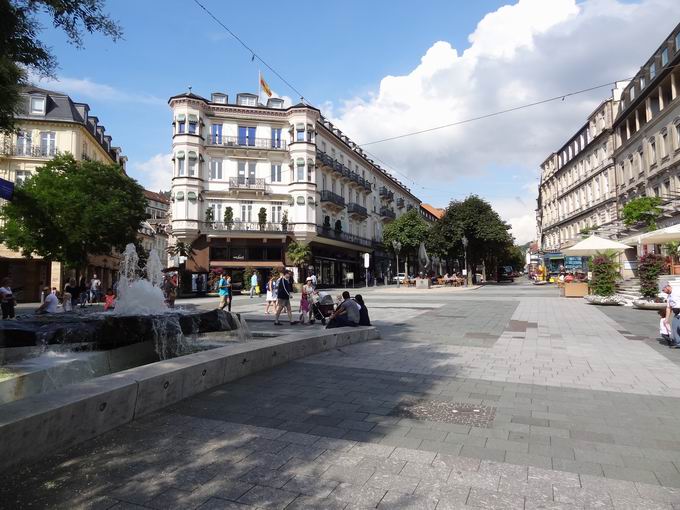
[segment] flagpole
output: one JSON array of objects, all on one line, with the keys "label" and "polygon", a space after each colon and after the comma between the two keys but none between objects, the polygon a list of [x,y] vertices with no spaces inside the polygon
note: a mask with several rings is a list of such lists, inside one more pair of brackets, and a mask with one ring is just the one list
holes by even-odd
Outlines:
[{"label": "flagpole", "polygon": [[260,101],[261,91],[261,73],[259,68],[258,71],[258,97],[257,102],[259,106]]}]

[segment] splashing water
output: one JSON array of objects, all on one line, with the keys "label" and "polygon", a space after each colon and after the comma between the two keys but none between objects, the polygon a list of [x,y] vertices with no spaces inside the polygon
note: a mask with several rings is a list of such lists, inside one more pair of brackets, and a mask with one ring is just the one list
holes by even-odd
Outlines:
[{"label": "splashing water", "polygon": [[168,311],[161,285],[163,280],[162,267],[159,256],[155,249],[151,250],[146,268],[142,269],[139,265],[139,258],[134,245],[130,243],[126,247],[120,269],[120,277],[118,283],[116,304],[113,312],[118,315],[145,315],[162,314]]}]

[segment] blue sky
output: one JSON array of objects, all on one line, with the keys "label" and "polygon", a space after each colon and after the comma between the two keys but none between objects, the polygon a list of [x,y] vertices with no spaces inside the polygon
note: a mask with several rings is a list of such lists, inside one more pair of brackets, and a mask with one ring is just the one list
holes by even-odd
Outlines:
[{"label": "blue sky", "polygon": [[[637,68],[678,20],[671,16],[673,0],[643,0],[639,3],[613,0],[524,0],[520,2],[445,0],[416,5],[408,1],[259,3],[246,11],[241,4],[202,0],[207,7],[337,123],[357,143],[445,123],[623,77]],[[129,173],[153,190],[168,182],[164,168],[171,145],[168,98],[192,86],[195,93],[255,91],[259,64],[191,0],[142,1],[118,0],[108,2],[108,11],[123,27],[124,39],[115,43],[98,34],[86,36],[84,50],[68,44],[64,35],[47,24],[40,38],[51,47],[59,62],[58,83],[42,83],[88,104],[129,158]],[[610,92],[607,88],[564,104],[551,105],[526,114],[512,114],[503,118],[367,148],[394,166],[397,175],[423,200],[440,206],[474,191],[488,198],[513,225],[514,234],[523,242],[531,237],[538,164],[585,122],[585,115]],[[262,70],[274,91],[297,100],[297,96],[269,72]]]}]

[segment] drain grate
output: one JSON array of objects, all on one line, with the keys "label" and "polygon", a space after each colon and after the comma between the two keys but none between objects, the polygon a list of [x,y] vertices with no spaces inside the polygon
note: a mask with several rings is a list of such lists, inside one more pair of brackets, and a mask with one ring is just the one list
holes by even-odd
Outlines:
[{"label": "drain grate", "polygon": [[487,428],[491,426],[495,417],[496,408],[492,407],[475,404],[428,400],[413,400],[401,402],[390,413],[390,415],[400,417],[425,421],[433,421],[471,426],[483,428]]}]

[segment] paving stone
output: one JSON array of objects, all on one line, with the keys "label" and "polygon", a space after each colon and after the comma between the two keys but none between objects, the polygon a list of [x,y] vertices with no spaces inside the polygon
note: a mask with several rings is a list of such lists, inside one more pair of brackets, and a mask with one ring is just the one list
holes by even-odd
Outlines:
[{"label": "paving stone", "polygon": [[351,453],[356,455],[377,457],[381,457],[386,458],[390,456],[395,449],[396,448],[384,445],[372,444],[360,444],[351,449]]},{"label": "paving stone", "polygon": [[472,487],[467,501],[467,505],[472,507],[493,510],[501,508],[506,509],[515,509],[524,510],[524,497],[513,494],[499,492],[481,489]]},{"label": "paving stone", "polygon": [[291,504],[286,507],[286,510],[316,510],[320,509],[329,510],[342,510],[347,506],[347,502],[331,498],[322,498],[300,495]]},{"label": "paving stone", "polygon": [[460,456],[470,457],[474,458],[481,459],[493,460],[501,462],[505,460],[506,452],[503,450],[497,450],[489,448],[484,448],[466,445],[461,449]]},{"label": "paving stone", "polygon": [[603,465],[605,477],[623,480],[653,484],[658,483],[658,480],[653,472],[647,470],[615,466]]},{"label": "paving stone", "polygon": [[580,488],[568,487],[555,487],[553,492],[554,494],[554,501],[558,503],[566,503],[583,507],[594,508],[604,508],[602,509],[614,508],[613,503],[609,495],[606,491],[593,490]]},{"label": "paving stone", "polygon": [[379,488],[388,491],[394,491],[407,494],[412,494],[418,485],[420,478],[418,478],[385,472],[375,472],[366,483],[367,486]]},{"label": "paving stone", "polygon": [[423,494],[413,495],[401,493],[397,491],[388,491],[381,501],[377,508],[382,509],[409,510],[434,510],[437,506],[438,500]]},{"label": "paving stone", "polygon": [[259,469],[259,468],[251,471],[244,475],[240,479],[240,481],[254,485],[258,485],[275,488],[282,488],[289,480],[293,478],[293,475],[288,472],[284,471],[265,469]]},{"label": "paving stone", "polygon": [[313,446],[318,448],[325,449],[340,451],[348,451],[352,448],[357,444],[355,441],[350,441],[342,439],[338,439],[322,437],[313,444]]},{"label": "paving stone", "polygon": [[311,445],[320,439],[320,436],[294,432],[287,432],[278,438],[280,441],[304,445]]},{"label": "paving stone", "polygon": [[477,458],[466,457],[444,454],[438,454],[432,463],[432,467],[437,468],[445,467],[452,470],[459,471],[477,471],[481,465],[481,460]]},{"label": "paving stone", "polygon": [[529,445],[525,443],[521,443],[519,442],[493,438],[489,438],[486,443],[485,448],[489,448],[493,449],[510,451],[524,453],[528,453],[529,449]]},{"label": "paving stone", "polygon": [[372,469],[358,469],[357,467],[337,466],[334,465],[320,475],[321,477],[339,482],[343,482],[362,485],[367,482],[374,472]]},{"label": "paving stone", "polygon": [[399,460],[429,464],[435,459],[436,453],[405,448],[401,448],[397,447],[392,453],[389,458]]},{"label": "paving stone", "polygon": [[260,486],[256,486],[239,498],[238,502],[252,505],[258,508],[273,509],[285,508],[289,504],[298,496],[298,494],[275,488]]},{"label": "paving stone", "polygon": [[426,440],[422,440],[418,446],[417,449],[438,453],[458,455],[460,452],[463,446],[462,444]]},{"label": "paving stone", "polygon": [[552,459],[554,469],[556,470],[600,476],[604,476],[604,472],[601,464],[589,462],[573,461],[557,457]]},{"label": "paving stone", "polygon": [[519,452],[512,452],[510,451],[506,453],[505,462],[515,464],[538,467],[546,469],[550,469],[553,467],[551,458],[538,455],[521,453]]},{"label": "paving stone", "polygon": [[357,508],[376,508],[379,503],[386,494],[385,490],[367,486],[355,485],[348,483],[340,483],[331,494],[330,498],[350,503]]},{"label": "paving stone", "polygon": [[289,480],[283,487],[284,490],[300,493],[309,496],[313,496],[319,498],[327,498],[331,493],[339,484],[338,482],[330,480],[326,480],[316,477],[300,476],[296,476]]},{"label": "paving stone", "polygon": [[[392,458],[392,457],[386,459],[374,457],[365,457],[356,465],[358,468],[371,469],[380,473],[387,473],[400,474],[407,464],[407,461]],[[431,466],[423,466],[422,464],[410,462],[410,465],[419,467],[417,469],[423,469]],[[406,472],[405,475],[410,476],[414,476]],[[409,469],[412,473],[415,470]]]},{"label": "paving stone", "polygon": [[197,510],[245,510],[252,507],[219,498],[214,497],[209,499],[198,507],[197,506]]}]

